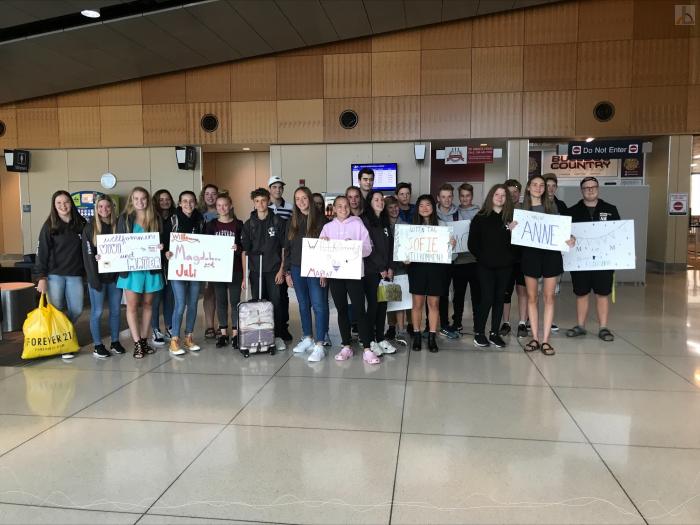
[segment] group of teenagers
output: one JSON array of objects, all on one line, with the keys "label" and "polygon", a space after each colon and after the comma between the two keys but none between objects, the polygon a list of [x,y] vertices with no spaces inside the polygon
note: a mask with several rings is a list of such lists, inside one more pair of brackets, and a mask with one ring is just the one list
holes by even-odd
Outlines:
[{"label": "group of teenagers", "polygon": [[[481,208],[473,203],[473,187],[466,182],[457,188],[459,204],[454,204],[454,187],[448,184],[440,187],[436,198],[426,193],[412,202],[410,183],[400,182],[391,196],[374,189],[374,172],[366,167],[359,174],[359,186],[351,186],[333,201],[332,216],[326,213],[325,198],[302,185],[294,191],[291,203],[282,199],[285,183],[279,176],[270,177],[267,187],[251,191],[253,210],[244,222],[236,216],[229,194],[208,183],[198,197],[193,191],[181,191],[176,202],[168,190],[161,189],[152,196],[140,186],[132,190],[120,215],[108,195],[96,194],[93,216],[88,222],[79,214],[68,191],[55,191],[49,216],[42,227],[39,238],[35,271],[39,290],[75,324],[83,309],[84,279],[86,275],[90,302],[90,329],[96,358],[126,353],[119,341],[122,294],[126,303],[126,319],[134,345],[133,358],[141,359],[169,343],[169,352],[176,357],[201,350],[193,335],[202,290],[206,339],[216,339],[216,347],[238,346],[237,306],[247,286],[255,299],[265,299],[273,303],[275,348],[283,351],[290,341],[288,288],[294,289],[298,304],[302,334],[293,351],[316,363],[326,357],[329,341],[329,290],[335,306],[341,341],[335,360],[345,361],[354,357],[353,338],[358,338],[365,364],[380,364],[382,355],[396,353],[396,343],[421,351],[426,337],[429,352],[438,352],[437,334],[453,339],[461,338],[466,290],[470,289],[475,346],[504,348],[510,331],[510,304],[513,291],[517,291],[519,314],[517,337],[530,338],[523,350],[555,354],[550,338],[554,318],[555,290],[563,270],[561,252],[512,245],[513,210],[517,207],[534,212],[571,215],[573,222],[620,220],[616,207],[598,198],[598,180],[588,176],[581,181],[582,199],[570,209],[556,197],[557,183],[555,175],[536,175],[527,182],[521,203],[522,184],[512,179],[490,188]],[[170,233],[207,234],[233,238],[234,262],[230,280],[211,283],[167,279]],[[392,260],[395,224],[440,225],[462,220],[471,220],[467,252],[454,254],[450,265]],[[162,269],[109,273],[98,272],[97,234],[159,232]],[[360,280],[309,277],[301,274],[302,239],[362,241],[362,276]],[[565,332],[570,338],[584,335],[590,292],[594,292],[600,327],[598,337],[609,342],[615,338],[606,325],[614,274],[610,271],[571,272],[577,303],[577,325]],[[378,288],[400,274],[407,274],[412,305],[410,310],[387,313],[387,302],[379,300]],[[103,344],[100,324],[106,302],[109,312],[110,346]],[[540,279],[544,308],[540,329],[538,303]],[[451,323],[449,316],[449,285],[453,287]],[[566,243],[573,247],[576,241],[572,236]],[[490,315],[490,331],[485,330]]]}]

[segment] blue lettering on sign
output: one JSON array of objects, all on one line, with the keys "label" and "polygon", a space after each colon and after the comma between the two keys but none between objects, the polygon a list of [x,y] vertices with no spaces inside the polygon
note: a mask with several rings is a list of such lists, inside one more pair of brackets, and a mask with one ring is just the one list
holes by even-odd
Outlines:
[{"label": "blue lettering on sign", "polygon": [[557,246],[554,242],[554,229],[559,227],[557,225],[551,224],[542,224],[525,222],[521,239],[528,235],[531,242],[536,242],[539,244],[544,244],[552,246]]}]

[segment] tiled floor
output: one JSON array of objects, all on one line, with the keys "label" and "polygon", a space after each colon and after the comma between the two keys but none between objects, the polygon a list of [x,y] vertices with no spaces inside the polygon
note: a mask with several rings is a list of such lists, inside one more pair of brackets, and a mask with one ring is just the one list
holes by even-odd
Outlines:
[{"label": "tiled floor", "polygon": [[[700,293],[695,284],[700,274],[668,276],[649,275],[646,287],[620,286],[610,320],[617,341],[607,344],[596,339],[594,322],[587,337],[571,341],[561,333],[552,339],[558,355],[525,354],[514,337],[506,350],[475,350],[468,335],[456,342],[440,338],[440,353],[400,351],[377,367],[363,364],[358,354],[351,362],[310,363],[288,352],[242,358],[238,353],[205,343],[201,353],[174,360],[163,349],[139,362],[128,355],[97,361],[87,348],[71,363],[53,359],[0,369],[0,523],[319,523],[660,523],[700,523]],[[576,318],[570,286],[565,284],[557,304],[556,322],[565,329]],[[299,330],[293,305],[293,331]]]}]

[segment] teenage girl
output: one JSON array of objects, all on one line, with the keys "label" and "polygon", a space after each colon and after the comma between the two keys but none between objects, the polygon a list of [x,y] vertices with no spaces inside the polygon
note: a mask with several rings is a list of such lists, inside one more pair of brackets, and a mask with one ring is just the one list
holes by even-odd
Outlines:
[{"label": "teenage girl", "polygon": [[94,345],[93,355],[99,358],[111,357],[111,353],[102,342],[100,325],[105,299],[109,308],[109,323],[111,339],[110,349],[117,354],[124,354],[125,350],[119,341],[122,291],[116,286],[117,273],[98,273],[97,235],[106,235],[114,233],[116,228],[116,216],[113,203],[110,197],[106,195],[99,195],[94,205],[95,215],[83,230],[82,254],[87,276],[89,297],[91,305],[90,324],[90,329]]},{"label": "teenage girl", "polygon": [[[82,256],[82,234],[85,224],[83,217],[78,213],[68,192],[60,189],[54,193],[51,200],[51,210],[41,229],[38,242],[36,262],[34,271],[38,278],[37,289],[40,293],[48,293],[49,302],[55,307],[66,312],[71,322],[75,324],[83,309],[83,282],[84,268]],[[73,358],[74,354],[68,353],[61,356],[65,359]]]},{"label": "teenage girl", "polygon": [[[214,328],[215,321],[214,317],[216,307],[214,283],[204,283],[203,304],[203,308],[205,316],[205,339],[212,339],[216,338],[216,332]],[[203,216],[206,223],[217,218],[218,214],[216,207],[216,200],[219,194],[219,190],[217,186],[213,184],[206,184],[201,190],[199,198],[199,210]]]},{"label": "teenage girl", "polygon": [[[411,310],[402,310],[387,313],[387,320],[388,328],[385,337],[388,340],[394,340],[398,343],[405,346],[407,345],[407,340],[404,333],[406,329],[406,322],[407,312],[410,320]],[[398,199],[394,196],[387,196],[385,199],[385,205],[390,224],[391,237],[394,238],[396,224],[406,224],[401,217],[399,203]],[[394,275],[406,274],[407,268],[403,262],[394,262]]]},{"label": "teenage girl", "polygon": [[[164,286],[160,293],[156,293],[153,297],[152,318],[152,345],[159,347],[164,346],[166,337],[168,340],[172,337],[170,332],[174,303],[174,297],[170,283],[166,278]],[[155,192],[153,199],[153,203],[156,210],[160,217],[163,224],[167,224],[175,212],[174,200],[170,192],[164,188]],[[163,308],[164,332],[160,332],[160,307],[162,303]],[[164,269],[168,263],[163,253],[162,263]]]},{"label": "teenage girl", "polygon": [[[153,296],[164,288],[164,279],[162,270],[142,270],[121,273],[117,280],[117,287],[123,290],[126,298],[127,308],[127,321],[134,344],[133,358],[141,359],[147,354],[151,354],[156,351],[148,345],[147,339],[151,323]],[[163,250],[163,239],[161,221],[154,207],[147,190],[142,187],[135,187],[128,197],[124,212],[118,219],[116,233],[132,233],[157,232],[161,235],[159,249]],[[138,307],[142,303],[141,321],[138,317]]]},{"label": "teenage girl", "polygon": [[[348,312],[348,295],[358,321],[360,339],[363,346],[363,360],[369,364],[378,364],[381,360],[370,349],[371,338],[370,327],[365,310],[365,300],[364,291],[361,280],[343,279],[328,279],[330,291],[337,310],[338,323],[342,339],[340,352],[334,358],[339,361],[344,361],[349,359],[354,355],[351,346],[351,333]],[[335,218],[324,226],[320,235],[320,239],[360,240],[362,244],[362,258],[367,257],[372,250],[369,234],[361,219],[351,214],[349,202],[346,196],[337,196],[334,202],[334,208]]]}]

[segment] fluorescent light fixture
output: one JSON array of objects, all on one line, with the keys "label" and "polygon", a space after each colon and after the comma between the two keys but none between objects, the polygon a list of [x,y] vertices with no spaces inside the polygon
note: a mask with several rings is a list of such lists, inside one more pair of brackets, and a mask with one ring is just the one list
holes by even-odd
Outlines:
[{"label": "fluorescent light fixture", "polygon": [[589,137],[584,140],[588,143],[589,143],[595,140],[595,138],[593,137]]},{"label": "fluorescent light fixture", "polygon": [[243,147],[242,150],[245,151],[250,151],[250,147]]},{"label": "fluorescent light fixture", "polygon": [[693,159],[700,159],[700,155],[695,155],[694,154]]},{"label": "fluorescent light fixture", "polygon": [[689,167],[696,167],[697,165],[697,163],[693,163],[689,165],[691,166]]},{"label": "fluorescent light fixture", "polygon": [[94,9],[96,10],[90,9],[85,9],[81,11],[82,15],[88,18],[93,18],[93,19],[101,17],[99,9]]},{"label": "fluorescent light fixture", "polygon": [[485,147],[489,145],[485,143],[481,143],[480,145],[481,147]]}]

